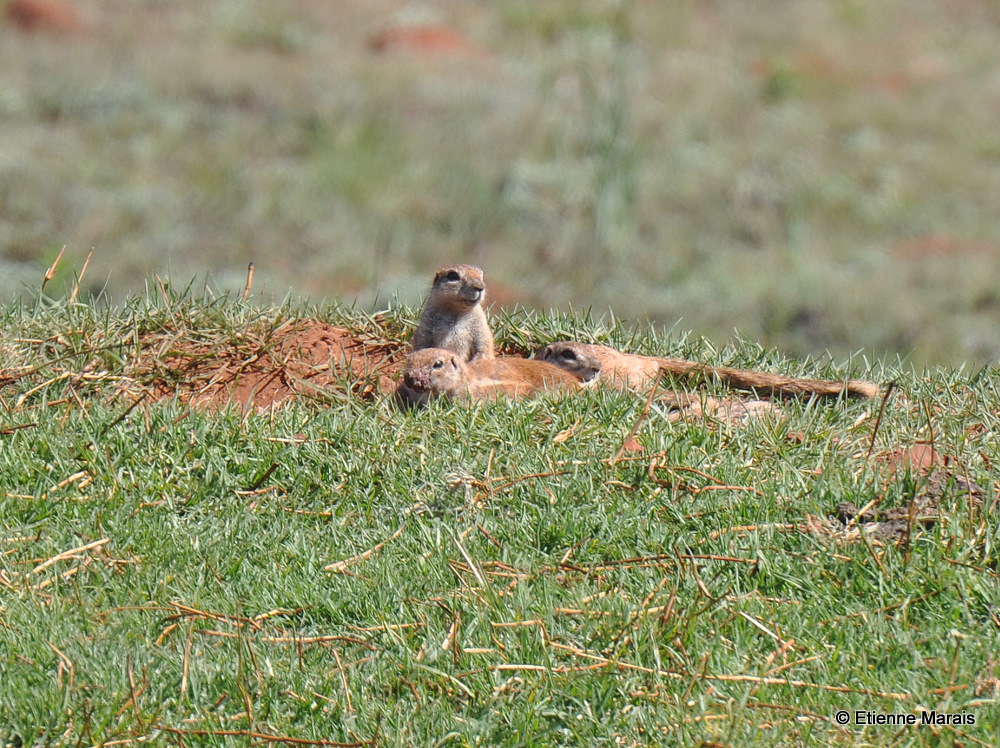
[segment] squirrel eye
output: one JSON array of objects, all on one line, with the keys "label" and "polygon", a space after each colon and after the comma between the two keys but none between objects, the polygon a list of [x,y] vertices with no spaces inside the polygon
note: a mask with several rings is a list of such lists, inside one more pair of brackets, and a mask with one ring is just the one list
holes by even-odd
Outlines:
[{"label": "squirrel eye", "polygon": [[570,350],[565,350],[562,355],[565,360],[575,361],[577,358],[576,354]]},{"label": "squirrel eye", "polygon": [[432,366],[433,369],[437,370],[442,368],[444,364],[443,360],[438,359],[436,360],[435,360]]},{"label": "squirrel eye", "polygon": [[445,276],[446,280],[451,281],[456,281],[460,280],[460,274],[456,271],[452,270]]}]

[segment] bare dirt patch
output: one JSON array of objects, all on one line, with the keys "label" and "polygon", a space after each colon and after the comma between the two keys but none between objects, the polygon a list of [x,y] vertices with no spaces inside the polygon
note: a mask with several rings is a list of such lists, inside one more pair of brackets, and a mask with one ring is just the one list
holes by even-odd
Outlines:
[{"label": "bare dirt patch", "polygon": [[457,31],[444,25],[434,25],[394,27],[385,29],[371,37],[368,42],[369,49],[380,53],[400,51],[420,56],[442,55],[473,56],[480,56],[484,53]]},{"label": "bare dirt patch", "polygon": [[863,533],[873,540],[898,543],[907,542],[914,530],[932,528],[956,502],[966,503],[970,508],[981,508],[987,491],[970,480],[967,474],[954,459],[940,453],[927,443],[916,443],[908,447],[898,447],[875,455],[875,463],[889,486],[901,480],[912,482],[908,503],[901,506],[882,506],[882,498],[862,508],[850,501],[842,502],[835,507],[831,516],[834,524],[841,523],[846,537],[857,537],[858,533]]},{"label": "bare dirt patch", "polygon": [[930,235],[910,238],[898,242],[891,247],[892,254],[901,260],[916,261],[932,258],[955,258],[979,256],[988,256],[996,252],[997,248],[996,244],[991,242],[974,240],[941,234]]},{"label": "bare dirt patch", "polygon": [[177,398],[193,407],[218,408],[233,404],[246,408],[261,409],[303,398],[327,400],[348,395],[365,399],[374,399],[395,389],[394,379],[403,361],[402,345],[386,341],[371,334],[308,319],[287,321],[273,330],[227,336],[219,340],[207,339],[195,331],[164,332],[145,337],[133,376],[157,399]]},{"label": "bare dirt patch", "polygon": [[67,35],[76,34],[82,30],[82,24],[76,9],[73,5],[62,0],[12,0],[6,6],[3,13],[5,20],[19,30],[29,32],[44,31]]},{"label": "bare dirt patch", "polygon": [[843,525],[845,538],[856,539],[859,533],[863,533],[873,540],[898,543],[906,542],[916,529],[928,529],[937,524],[946,508],[941,505],[946,497],[965,502],[971,507],[978,508],[982,506],[986,491],[965,477],[942,469],[933,469],[916,484],[909,505],[885,508],[876,505],[859,508],[853,502],[847,501],[837,504],[832,516]]}]

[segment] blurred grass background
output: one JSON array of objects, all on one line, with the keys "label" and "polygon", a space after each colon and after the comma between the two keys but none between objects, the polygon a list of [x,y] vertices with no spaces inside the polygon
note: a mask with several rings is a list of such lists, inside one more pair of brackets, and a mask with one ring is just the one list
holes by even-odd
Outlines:
[{"label": "blurred grass background", "polygon": [[248,261],[256,264],[255,289],[271,295],[335,296],[364,305],[417,302],[436,266],[459,259],[483,266],[497,302],[547,308],[592,307],[595,312],[693,330],[721,345],[738,332],[794,355],[902,353],[916,364],[996,361],[1000,341],[1000,4],[992,0],[673,0],[505,0],[408,3],[397,0],[79,0],[64,7],[73,22],[27,29],[6,0],[0,27],[0,297],[33,291],[62,245],[69,249],[60,269],[65,283],[95,248],[82,291],[120,301],[158,272],[180,282],[195,276],[223,289],[242,289]]}]

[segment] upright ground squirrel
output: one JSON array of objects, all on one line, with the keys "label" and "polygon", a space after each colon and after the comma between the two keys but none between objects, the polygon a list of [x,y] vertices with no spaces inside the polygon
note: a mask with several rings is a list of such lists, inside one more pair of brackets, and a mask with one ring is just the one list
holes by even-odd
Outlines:
[{"label": "upright ground squirrel", "polygon": [[459,355],[446,349],[430,348],[414,352],[408,358],[402,382],[397,391],[397,398],[403,405],[416,406],[438,397],[446,397],[461,401],[493,398],[502,395],[518,398],[546,389],[562,387],[576,388],[581,384],[580,379],[567,371],[546,362],[516,358],[498,358],[482,359],[469,363],[464,362]]},{"label": "upright ground squirrel", "polygon": [[458,264],[444,267],[435,274],[430,294],[422,309],[417,328],[411,342],[413,351],[435,348],[446,349],[458,354],[462,360],[468,362],[492,358],[494,354],[494,341],[483,306],[485,287],[482,269],[470,265]]},{"label": "upright ground squirrel", "polygon": [[606,346],[567,341],[555,343],[545,347],[539,354],[539,358],[580,376],[593,369],[595,362],[600,366],[600,378],[616,386],[639,387],[650,384],[660,369],[670,375],[693,378],[700,377],[719,380],[730,387],[770,396],[788,397],[816,395],[833,398],[842,395],[865,398],[876,398],[880,390],[875,384],[862,381],[841,382],[787,377],[782,375],[706,365],[681,359],[653,357],[622,353]]}]

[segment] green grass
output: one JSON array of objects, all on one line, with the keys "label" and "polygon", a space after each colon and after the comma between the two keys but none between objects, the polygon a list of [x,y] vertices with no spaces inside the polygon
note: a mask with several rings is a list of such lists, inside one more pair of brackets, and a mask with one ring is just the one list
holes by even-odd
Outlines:
[{"label": "green grass", "polygon": [[[338,308],[258,307],[223,298],[168,292],[111,309],[46,300],[6,306],[0,316],[0,609],[0,735],[5,745],[246,745],[250,735],[377,745],[995,745],[1000,738],[997,674],[1000,631],[995,475],[1000,398],[994,373],[933,369],[918,375],[893,362],[794,361],[743,340],[718,352],[692,335],[656,333],[566,314],[512,315],[495,322],[501,343],[529,347],[570,334],[640,349],[802,374],[899,381],[876,431],[878,404],[788,402],[783,420],[762,420],[741,428],[706,422],[670,422],[655,404],[643,418],[644,397],[602,390],[556,399],[436,407],[404,415],[383,402],[305,400],[265,413],[193,411],[170,400],[129,406],[141,333],[184,327],[219,341],[302,314],[370,330],[370,318]],[[788,528],[828,514],[841,501],[905,505],[921,479],[889,476],[865,457],[920,440],[949,456],[952,470],[987,488],[983,508],[972,508],[956,489],[942,497],[943,520],[899,549]],[[956,728],[835,726],[837,709],[908,713],[921,708],[975,714],[976,724]],[[385,314],[386,336],[399,339],[416,314],[404,307]],[[640,452],[611,460],[639,419]]]},{"label": "green grass", "polygon": [[[395,295],[414,306],[434,269],[455,260],[479,263],[502,296],[541,309],[589,306],[637,320],[684,327],[724,345],[734,330],[796,356],[873,351],[875,356],[910,356],[915,365],[994,362],[1000,330],[998,192],[997,68],[1000,64],[998,10],[988,2],[941,3],[924,0],[711,3],[694,0],[670,3],[501,0],[434,4],[396,17],[377,5],[259,0],[99,3],[79,0],[87,30],[72,39],[0,26],[0,202],[0,299],[31,290],[60,247],[68,246],[63,279],[96,249],[82,292],[121,300],[154,272],[180,279],[211,276],[219,289],[240,289],[248,261],[256,262],[258,289],[358,301],[364,309]],[[457,58],[371,52],[368,39],[390,24],[424,19],[448,24],[484,54]],[[944,257],[925,251],[937,238],[951,243]]]}]

